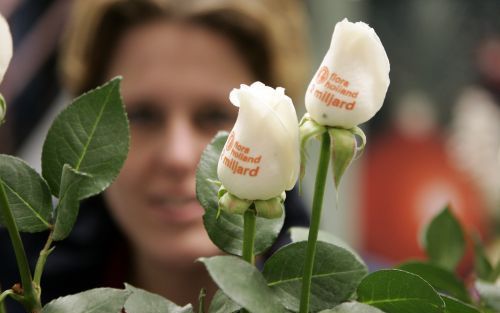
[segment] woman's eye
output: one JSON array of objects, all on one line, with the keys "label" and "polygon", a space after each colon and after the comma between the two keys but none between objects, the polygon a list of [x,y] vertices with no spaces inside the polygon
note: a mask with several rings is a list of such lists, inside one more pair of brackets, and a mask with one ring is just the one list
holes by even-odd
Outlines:
[{"label": "woman's eye", "polygon": [[127,110],[129,120],[131,125],[134,126],[145,127],[149,127],[153,128],[154,127],[161,126],[162,120],[161,114],[156,110],[150,106],[142,105],[134,105],[131,109]]},{"label": "woman's eye", "polygon": [[195,123],[200,129],[213,131],[230,128],[234,123],[237,117],[237,113],[230,110],[216,109],[207,109],[198,113],[195,118]]}]

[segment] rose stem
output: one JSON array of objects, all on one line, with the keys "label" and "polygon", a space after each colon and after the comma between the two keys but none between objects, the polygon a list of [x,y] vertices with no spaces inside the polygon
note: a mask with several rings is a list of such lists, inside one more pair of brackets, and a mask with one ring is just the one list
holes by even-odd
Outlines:
[{"label": "rose stem", "polygon": [[21,278],[23,293],[23,306],[33,312],[37,312],[41,309],[41,305],[39,299],[36,294],[32,281],[32,277],[27,258],[22,241],[9,204],[3,182],[4,181],[0,180],[0,214],[2,214],[4,221],[4,225],[7,229],[13,246]]},{"label": "rose stem", "polygon": [[243,260],[247,261],[253,265],[255,264],[254,249],[255,236],[256,224],[256,213],[252,206],[252,207],[245,211],[244,216],[244,228],[243,239],[242,256]]},{"label": "rose stem", "polygon": [[300,307],[300,313],[309,313],[309,305],[311,284],[316,246],[320,223],[324,192],[330,157],[330,137],[328,132],[324,132],[322,136],[321,147],[316,178],[312,208],[311,223],[309,231],[302,283]]}]

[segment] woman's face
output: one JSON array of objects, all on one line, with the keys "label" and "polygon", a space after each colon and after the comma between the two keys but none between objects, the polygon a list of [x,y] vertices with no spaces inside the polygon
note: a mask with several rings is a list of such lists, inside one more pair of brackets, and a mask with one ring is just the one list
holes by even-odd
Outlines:
[{"label": "woman's face", "polygon": [[119,43],[110,67],[109,76],[123,75],[121,91],[130,122],[131,134],[131,145],[127,160],[118,178],[106,192],[105,197],[112,214],[129,239],[135,252],[154,260],[167,263],[190,264],[198,257],[217,254],[218,250],[209,240],[202,222],[203,209],[195,198],[195,171],[202,151],[218,130],[231,128],[237,116],[237,110],[228,100],[229,91],[243,83],[249,84],[254,77],[229,40],[218,34],[198,26],[162,21],[158,21],[131,29]]}]

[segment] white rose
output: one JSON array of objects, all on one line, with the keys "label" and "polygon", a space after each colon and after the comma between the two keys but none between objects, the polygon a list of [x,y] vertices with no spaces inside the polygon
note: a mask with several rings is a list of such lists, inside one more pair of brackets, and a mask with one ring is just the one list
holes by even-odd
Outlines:
[{"label": "white rose", "polygon": [[351,128],[367,121],[381,108],[390,82],[389,78],[390,64],[382,43],[373,29],[363,22],[352,23],[345,19],[335,25],[330,47],[308,88],[305,99],[306,108],[311,117],[320,124],[334,127]]},{"label": "white rose", "polygon": [[234,195],[242,199],[253,200],[265,200],[282,195],[282,191],[292,189],[298,179],[300,157],[299,156],[299,133],[297,116],[291,99],[285,95],[283,88],[279,87],[275,89],[267,86],[260,82],[256,82],[249,86],[242,84],[240,89],[233,89],[230,94],[230,99],[232,103],[240,108],[237,120],[230,134],[222,152],[218,165],[218,177],[226,189]]},{"label": "white rose", "polygon": [[4,17],[0,13],[0,83],[2,81],[11,59],[13,51],[13,46],[12,39],[9,26],[8,26],[7,22]]}]

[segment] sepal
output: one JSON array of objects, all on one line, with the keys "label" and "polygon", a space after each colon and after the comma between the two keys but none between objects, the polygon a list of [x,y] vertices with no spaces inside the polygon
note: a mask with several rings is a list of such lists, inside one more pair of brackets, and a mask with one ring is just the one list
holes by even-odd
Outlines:
[{"label": "sepal", "polygon": [[309,140],[314,137],[320,136],[326,131],[326,127],[318,123],[312,119],[308,113],[305,113],[299,124],[299,128],[300,148],[300,164],[299,187],[299,192],[303,191],[302,190],[302,181],[305,174],[306,165],[307,161],[307,154],[306,145]]},{"label": "sepal", "polygon": [[268,219],[276,219],[282,217],[284,210],[284,202],[286,198],[286,193],[284,192],[279,196],[264,200],[250,200],[242,199],[229,192],[222,184],[218,191],[218,208],[217,219],[219,216],[221,211],[231,214],[243,215],[253,204],[257,216]]},{"label": "sepal", "polygon": [[243,215],[245,211],[249,208],[253,201],[241,199],[226,191],[225,189],[222,193],[219,189],[219,209],[231,214],[236,214]]},{"label": "sepal", "polygon": [[7,109],[5,100],[1,94],[0,95],[0,125],[2,125],[3,124],[6,113],[6,109]]},{"label": "sepal", "polygon": [[354,134],[350,130],[339,128],[329,128],[328,130],[330,137],[331,143],[330,147],[331,151],[331,157],[333,173],[334,183],[335,188],[338,188],[342,177],[348,167],[354,158],[356,151],[356,140]]},{"label": "sepal", "polygon": [[283,192],[281,196],[272,198],[267,200],[256,200],[254,203],[257,216],[265,218],[270,219],[280,218],[282,216],[284,209],[285,192]]}]

